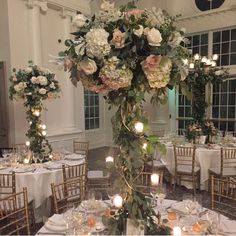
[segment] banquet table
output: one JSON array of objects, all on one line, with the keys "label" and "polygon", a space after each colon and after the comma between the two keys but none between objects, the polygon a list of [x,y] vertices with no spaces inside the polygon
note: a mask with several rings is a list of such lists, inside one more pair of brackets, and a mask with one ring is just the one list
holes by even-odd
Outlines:
[{"label": "banquet table", "polygon": [[73,153],[65,156],[65,159],[54,161],[29,165],[16,165],[9,167],[4,167],[3,163],[4,159],[3,158],[0,162],[2,169],[0,170],[0,174],[9,173],[15,170],[16,180],[16,192],[21,191],[23,187],[27,187],[28,196],[29,200],[34,200],[35,207],[36,211],[36,218],[39,219],[39,217],[48,216],[50,207],[48,206],[49,202],[48,199],[51,194],[51,183],[59,184],[63,182],[62,167],[63,163],[66,166],[71,166],[81,164],[85,162],[85,159],[83,155]]},{"label": "banquet table", "polygon": [[[205,221],[203,222],[210,221],[210,215],[217,216],[217,226],[219,231],[221,235],[235,235],[236,231],[236,221],[228,219],[227,217],[211,210],[202,207],[201,212],[197,218],[196,211],[190,216],[188,216],[184,201],[179,201],[164,199],[162,205],[161,216],[161,220],[165,221],[165,224],[172,228],[177,225],[182,228],[182,235],[188,235],[189,232],[192,235],[202,235],[204,231],[198,232],[193,231],[193,226],[196,222]],[[72,212],[76,209],[68,209],[67,213],[61,214],[55,214],[51,217],[48,220],[42,228],[38,231],[36,235],[76,235],[79,233],[73,227],[68,229],[67,221],[66,217],[68,217],[68,212]],[[106,227],[100,222],[98,220],[96,224],[92,230],[96,229],[97,225],[101,228],[101,223],[102,225],[103,231],[94,231],[91,233],[97,235],[99,234],[103,235],[106,234]],[[83,230],[84,225],[86,225],[86,218],[83,224],[80,219],[79,222],[81,223],[75,224],[79,231]],[[172,212],[176,212],[176,219],[172,220],[168,219],[168,212]],[[133,231],[129,231],[129,235],[137,235],[136,227],[132,227]],[[153,208],[156,213],[160,211],[160,205]],[[110,205],[107,200],[106,202],[107,208],[111,207],[111,203]],[[188,225],[188,231],[183,231],[187,229],[187,228],[186,221]],[[192,221],[189,221],[189,217],[192,217]],[[90,233],[86,231],[86,235]],[[75,214],[73,219],[76,219]],[[76,211],[79,209],[77,207]]]},{"label": "banquet table", "polygon": [[[201,190],[206,190],[208,186],[208,181],[209,177],[208,174],[208,170],[211,168],[215,168],[220,167],[221,160],[220,157],[220,146],[218,145],[212,145],[211,147],[201,146],[197,146],[195,156],[196,160],[196,164],[201,167],[200,168],[200,178]],[[161,159],[170,173],[173,175],[174,174],[175,166],[174,150],[173,145],[166,145],[167,151],[165,155],[160,154],[158,150],[155,151],[154,156],[155,159]],[[188,183],[184,183],[185,187],[191,188],[192,186]]]}]

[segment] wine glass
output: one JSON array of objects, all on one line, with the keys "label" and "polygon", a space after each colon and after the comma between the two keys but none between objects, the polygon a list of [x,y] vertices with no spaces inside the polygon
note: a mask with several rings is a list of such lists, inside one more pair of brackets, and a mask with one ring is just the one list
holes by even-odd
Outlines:
[{"label": "wine glass", "polygon": [[156,187],[152,186],[151,188],[150,186],[150,194],[152,198],[151,200],[151,204],[154,208],[157,204],[157,201],[156,203],[157,197],[157,185]]},{"label": "wine glass", "polygon": [[111,187],[112,188],[108,188],[107,191],[107,195],[111,203],[111,205],[115,194],[114,189]]},{"label": "wine glass", "polygon": [[165,184],[161,185],[163,186],[158,186],[156,196],[160,202],[160,212],[162,212],[163,208],[163,201],[165,198],[167,194],[167,189]]},{"label": "wine glass", "polygon": [[192,194],[184,194],[183,197],[183,202],[185,207],[187,211],[187,214],[190,215],[191,215],[192,212],[195,207],[194,205],[194,201],[193,201],[194,199]]}]

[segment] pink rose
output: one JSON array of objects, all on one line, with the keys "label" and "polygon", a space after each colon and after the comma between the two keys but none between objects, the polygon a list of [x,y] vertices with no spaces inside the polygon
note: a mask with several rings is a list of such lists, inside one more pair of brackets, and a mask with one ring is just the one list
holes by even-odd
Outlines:
[{"label": "pink rose", "polygon": [[126,13],[127,17],[128,18],[130,18],[132,15],[136,18],[142,17],[141,16],[144,12],[144,10],[136,9],[132,9],[134,10],[131,10]]},{"label": "pink rose", "polygon": [[95,61],[90,59],[86,60],[84,60],[79,62],[77,68],[79,69],[77,70],[82,70],[86,75],[90,75],[95,73],[97,70],[97,66]]},{"label": "pink rose", "polygon": [[122,33],[120,30],[116,29],[113,33],[113,37],[112,41],[116,49],[117,48],[122,48],[124,47],[125,39],[125,33]]},{"label": "pink rose", "polygon": [[156,70],[156,69],[159,65],[162,57],[160,55],[156,56],[158,55],[149,55],[146,59],[146,60],[141,62],[142,67],[144,71],[147,71],[152,72]]}]

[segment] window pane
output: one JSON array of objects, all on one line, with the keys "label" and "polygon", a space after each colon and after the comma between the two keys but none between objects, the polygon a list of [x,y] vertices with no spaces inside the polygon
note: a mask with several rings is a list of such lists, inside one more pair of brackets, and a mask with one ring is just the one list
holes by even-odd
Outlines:
[{"label": "window pane", "polygon": [[195,35],[194,37],[193,35],[193,46],[199,45],[200,43],[199,37],[200,39],[199,35]]},{"label": "window pane", "polygon": [[214,44],[213,47],[213,54],[220,54],[220,44]]},{"label": "window pane", "polygon": [[221,58],[221,65],[224,66],[229,64],[229,55],[222,55]]},{"label": "window pane", "polygon": [[236,52],[236,40],[235,42],[231,42],[231,52]]},{"label": "window pane", "polygon": [[202,34],[201,37],[201,44],[208,44],[208,34]]},{"label": "window pane", "polygon": [[235,107],[229,107],[228,110],[228,118],[235,118]]},{"label": "window pane", "polygon": [[228,30],[224,30],[226,31],[222,31],[222,41],[229,41],[229,35],[230,31]]},{"label": "window pane", "polygon": [[99,128],[99,118],[95,118],[95,127],[93,128]]},{"label": "window pane", "polygon": [[227,118],[227,107],[225,107],[221,106],[220,109],[220,118]]},{"label": "window pane", "polygon": [[231,65],[235,65],[236,63],[236,54],[231,54],[230,59],[230,63]]},{"label": "window pane", "polygon": [[236,29],[232,29],[231,32],[231,40],[236,40]]},{"label": "window pane", "polygon": [[223,94],[221,94],[221,105],[227,105],[227,94],[225,93]]},{"label": "window pane", "polygon": [[199,47],[194,47],[193,46],[192,51],[193,56],[195,54],[199,54]]},{"label": "window pane", "polygon": [[99,107],[95,107],[95,117],[99,117]]},{"label": "window pane", "polygon": [[221,53],[224,54],[228,53],[229,51],[229,43],[222,43],[221,49]]},{"label": "window pane", "polygon": [[185,110],[185,117],[191,117],[191,107],[186,107]]},{"label": "window pane", "polygon": [[184,129],[185,128],[184,125],[184,121],[183,120],[179,120],[178,124],[179,128],[180,129]]},{"label": "window pane", "polygon": [[220,32],[214,32],[213,35],[213,43],[220,42],[221,40],[221,36]]},{"label": "window pane", "polygon": [[215,118],[219,118],[219,107],[213,107],[212,112],[212,117]]},{"label": "window pane", "polygon": [[235,129],[235,123],[233,122],[228,122],[228,131],[234,131]]},{"label": "window pane", "polygon": [[219,103],[219,95],[218,94],[214,94],[213,97],[213,105],[218,105]]},{"label": "window pane", "polygon": [[224,122],[220,123],[220,130],[221,130],[225,131],[226,129],[226,124],[227,123]]},{"label": "window pane", "polygon": [[184,107],[179,107],[179,117],[184,117]]},{"label": "window pane", "polygon": [[234,80],[229,80],[229,92],[234,92],[235,94],[236,90],[236,79],[232,79]]},{"label": "window pane", "polygon": [[201,46],[201,50],[200,54],[203,56],[207,56],[208,52],[208,46]]},{"label": "window pane", "polygon": [[89,107],[85,107],[85,116],[86,118],[89,117]]},{"label": "window pane", "polygon": [[85,129],[88,130],[89,128],[89,119],[85,119]]},{"label": "window pane", "polygon": [[235,94],[229,94],[228,101],[228,105],[235,105],[236,104],[235,101]]}]

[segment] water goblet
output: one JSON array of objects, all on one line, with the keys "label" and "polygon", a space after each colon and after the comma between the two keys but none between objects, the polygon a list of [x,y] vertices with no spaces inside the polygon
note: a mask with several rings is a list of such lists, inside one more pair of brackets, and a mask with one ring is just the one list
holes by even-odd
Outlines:
[{"label": "water goblet", "polygon": [[167,194],[167,189],[165,184],[161,185],[163,186],[158,186],[157,191],[156,197],[157,197],[160,202],[160,212],[164,211],[163,210],[163,201],[165,198]]}]

